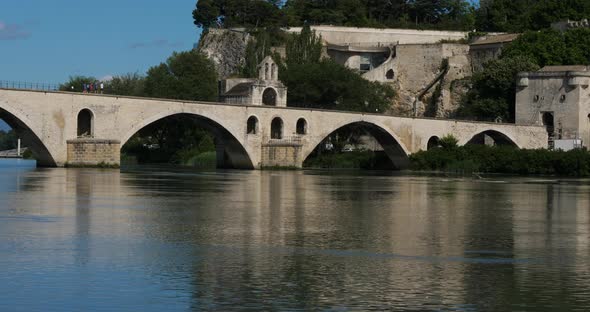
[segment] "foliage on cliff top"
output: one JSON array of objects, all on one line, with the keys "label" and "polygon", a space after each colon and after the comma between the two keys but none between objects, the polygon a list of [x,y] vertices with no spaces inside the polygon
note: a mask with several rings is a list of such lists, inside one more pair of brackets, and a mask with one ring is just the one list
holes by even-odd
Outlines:
[{"label": "foliage on cliff top", "polygon": [[481,1],[481,5],[476,14],[476,28],[483,31],[518,32],[523,32],[529,30],[540,30],[550,27],[551,23],[569,19],[578,20],[590,17],[590,1],[586,0],[494,0],[492,1]]},{"label": "foliage on cliff top", "polygon": [[264,27],[302,26],[306,24],[316,25],[320,24],[362,27],[391,27],[451,29],[469,30],[473,29],[475,8],[466,0],[419,1],[411,0],[396,0],[392,1],[374,0],[258,0],[199,0],[193,13],[194,23],[199,27],[207,28],[212,26],[257,28]]},{"label": "foliage on cliff top", "polygon": [[549,65],[590,65],[590,29],[583,28],[572,29],[562,33],[551,29],[545,29],[541,31],[530,31],[525,33],[505,48],[502,53],[502,58],[510,58],[518,56],[525,56],[541,67]]}]

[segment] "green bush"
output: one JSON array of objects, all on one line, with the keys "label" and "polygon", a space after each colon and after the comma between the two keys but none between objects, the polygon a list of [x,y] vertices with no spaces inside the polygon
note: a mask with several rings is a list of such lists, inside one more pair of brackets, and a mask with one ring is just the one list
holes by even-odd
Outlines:
[{"label": "green bush", "polygon": [[590,176],[590,154],[584,149],[578,149],[570,151],[552,151],[544,149],[530,150],[522,150],[508,146],[468,145],[454,148],[434,148],[428,151],[421,151],[410,156],[411,168],[415,170],[440,171],[462,173],[469,173],[473,172],[490,173],[519,174],[523,175],[534,174],[572,176]]}]

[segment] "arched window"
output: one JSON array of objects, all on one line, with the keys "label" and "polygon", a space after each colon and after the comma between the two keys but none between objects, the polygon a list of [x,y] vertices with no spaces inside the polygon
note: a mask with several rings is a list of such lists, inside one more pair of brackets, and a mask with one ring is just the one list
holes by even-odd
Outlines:
[{"label": "arched window", "polygon": [[277,117],[272,120],[271,127],[271,139],[282,139],[283,135],[283,122],[281,118]]},{"label": "arched window", "polygon": [[301,118],[297,121],[296,128],[296,133],[299,135],[303,135],[307,134],[307,123],[305,119]]},{"label": "arched window", "polygon": [[394,79],[395,75],[394,71],[392,70],[394,69],[389,69],[391,70],[387,71],[386,75],[386,79],[390,80]]},{"label": "arched window", "polygon": [[77,136],[80,137],[93,137],[93,113],[88,109],[84,109],[79,112],[77,119]]},{"label": "arched window", "polygon": [[271,66],[271,80],[278,80],[276,76],[275,77],[276,73],[276,64],[272,63]]},{"label": "arched window", "polygon": [[264,90],[263,94],[262,101],[264,105],[272,106],[276,106],[277,95],[276,91],[272,88],[268,88]]},{"label": "arched window", "polygon": [[254,116],[250,116],[247,122],[247,134],[257,134],[258,130],[258,119]]},{"label": "arched window", "polygon": [[269,80],[269,65],[267,62],[265,65],[265,78],[264,78],[265,80]]}]

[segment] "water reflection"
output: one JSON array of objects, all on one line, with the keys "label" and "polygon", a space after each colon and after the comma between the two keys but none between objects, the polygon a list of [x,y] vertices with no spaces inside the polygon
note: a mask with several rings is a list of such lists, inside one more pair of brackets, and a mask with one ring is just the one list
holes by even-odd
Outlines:
[{"label": "water reflection", "polygon": [[0,310],[187,310],[302,310],[325,309],[341,311],[402,309],[480,311],[520,310],[524,311],[585,310],[590,309],[588,279],[589,181],[536,181],[532,179],[501,178],[480,180],[383,174],[369,176],[356,173],[221,171],[199,172],[161,169],[122,172],[107,170],[26,170],[2,175],[0,182],[0,281]]}]

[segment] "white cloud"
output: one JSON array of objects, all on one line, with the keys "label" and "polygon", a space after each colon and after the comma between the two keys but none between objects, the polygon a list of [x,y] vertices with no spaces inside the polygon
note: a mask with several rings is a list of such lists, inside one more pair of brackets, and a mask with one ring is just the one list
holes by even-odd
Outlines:
[{"label": "white cloud", "polygon": [[113,80],[113,76],[111,75],[107,75],[103,77],[98,80],[105,82]]},{"label": "white cloud", "polygon": [[23,26],[15,24],[10,24],[0,21],[0,40],[17,40],[30,38],[31,34],[29,31],[25,30]]}]

